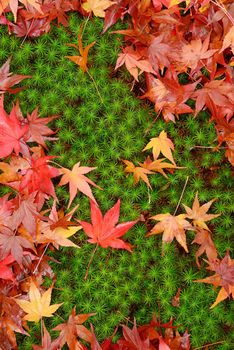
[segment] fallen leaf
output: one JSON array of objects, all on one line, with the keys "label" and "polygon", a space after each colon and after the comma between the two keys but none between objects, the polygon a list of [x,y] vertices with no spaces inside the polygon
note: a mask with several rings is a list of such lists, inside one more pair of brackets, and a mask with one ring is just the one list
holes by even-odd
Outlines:
[{"label": "fallen leaf", "polygon": [[26,320],[34,322],[39,322],[42,318],[43,317],[51,317],[52,315],[63,303],[58,304],[50,305],[51,299],[52,287],[51,287],[42,294],[40,292],[34,282],[31,282],[29,292],[29,301],[21,299],[14,299],[17,303],[23,310],[26,314],[23,319]]},{"label": "fallen leaf", "polygon": [[41,346],[35,345],[31,345],[33,346],[33,350],[57,350],[61,349],[61,337],[59,337],[56,339],[52,341],[50,335],[45,326],[44,322],[42,322],[43,327],[43,331],[42,344]]},{"label": "fallen leaf", "polygon": [[205,222],[213,219],[221,215],[222,214],[207,214],[207,212],[212,204],[216,199],[214,199],[200,206],[198,198],[198,193],[197,191],[193,204],[192,209],[183,204],[187,214],[187,217],[192,220],[193,220],[193,225],[200,228],[210,231],[208,227]]},{"label": "fallen leaf", "polygon": [[209,262],[209,266],[207,269],[217,272],[215,274],[211,276],[204,279],[195,280],[194,282],[200,282],[213,284],[216,287],[221,286],[221,288],[215,301],[210,308],[212,309],[213,308],[222,301],[224,300],[231,295],[234,299],[234,260],[230,258],[229,251],[227,251],[225,257],[221,260],[217,259],[217,260],[213,262]]},{"label": "fallen leaf", "polygon": [[69,349],[72,350],[76,350],[83,349],[82,345],[78,340],[77,338],[81,338],[87,342],[91,343],[93,338],[92,332],[88,330],[83,324],[89,317],[95,315],[95,313],[84,314],[80,314],[76,315],[76,311],[74,307],[69,316],[68,322],[60,324],[54,328],[53,329],[53,330],[58,331],[60,331],[60,336],[61,342],[60,346],[62,347],[63,345],[67,344]]},{"label": "fallen leaf", "polygon": [[182,214],[175,216],[168,213],[164,213],[166,214],[159,214],[152,217],[151,218],[151,219],[159,221],[147,235],[147,237],[155,234],[159,234],[163,232],[163,236],[162,239],[163,243],[168,243],[172,242],[175,237],[176,239],[180,245],[184,248],[184,249],[188,254],[188,247],[187,249],[185,230],[194,230],[190,223],[184,218],[188,217],[184,214]]},{"label": "fallen leaf", "polygon": [[170,138],[167,137],[167,133],[163,130],[158,137],[153,138],[152,137],[150,141],[143,150],[143,151],[153,148],[153,154],[154,160],[157,160],[158,156],[159,156],[160,152],[169,160],[175,165],[175,160],[174,162],[173,156],[171,150],[174,150],[174,145]]},{"label": "fallen leaf", "polygon": [[84,48],[83,49],[82,38],[82,25],[78,34],[78,45],[72,44],[67,44],[68,46],[76,48],[79,52],[80,56],[64,56],[73,62],[80,66],[80,67],[83,72],[87,72],[88,70],[87,62],[88,60],[88,55],[90,48],[94,46],[95,42],[93,42]]},{"label": "fallen leaf", "polygon": [[134,180],[134,184],[137,184],[141,178],[144,181],[150,189],[152,189],[151,185],[147,176],[147,175],[152,174],[153,174],[153,172],[143,167],[135,167],[135,165],[131,162],[127,160],[123,160],[123,161],[126,165],[126,168],[123,170],[127,173],[133,173]]},{"label": "fallen leaf", "polygon": [[82,3],[82,8],[87,12],[93,12],[93,13],[95,16],[104,18],[105,16],[105,10],[107,9],[114,4],[114,2],[107,0],[87,0],[86,2]]},{"label": "fallen leaf", "polygon": [[68,209],[76,195],[78,190],[87,196],[91,199],[96,203],[96,201],[92,193],[91,189],[89,185],[90,184],[99,189],[102,189],[98,186],[91,180],[84,175],[85,174],[89,173],[91,171],[96,169],[96,167],[88,167],[80,166],[80,161],[73,166],[72,170],[67,169],[62,167],[60,171],[63,175],[58,185],[58,186],[62,186],[68,183],[69,183],[70,201],[69,199]]},{"label": "fallen leaf", "polygon": [[198,266],[199,267],[200,267],[199,260],[198,258],[205,252],[209,261],[214,261],[217,257],[217,251],[214,243],[211,237],[211,235],[209,231],[202,229],[197,228],[197,232],[192,244],[195,243],[199,244],[200,246],[197,252],[196,253],[196,262]]},{"label": "fallen leaf", "polygon": [[32,77],[28,75],[24,75],[14,74],[9,72],[10,68],[10,66],[11,56],[0,68],[0,94],[7,92],[14,93],[18,92],[24,88],[22,87],[20,87],[13,89],[12,86],[19,83],[23,80],[27,78],[31,78]]},{"label": "fallen leaf", "polygon": [[92,201],[90,201],[91,211],[91,218],[92,224],[87,222],[78,220],[84,231],[87,235],[89,237],[88,242],[92,243],[97,244],[104,248],[110,247],[118,249],[125,249],[131,252],[131,245],[120,239],[132,226],[136,224],[138,220],[125,222],[121,223],[116,226],[119,218],[120,208],[120,198],[115,205],[110,209],[106,213],[103,217],[101,212],[97,205]]}]

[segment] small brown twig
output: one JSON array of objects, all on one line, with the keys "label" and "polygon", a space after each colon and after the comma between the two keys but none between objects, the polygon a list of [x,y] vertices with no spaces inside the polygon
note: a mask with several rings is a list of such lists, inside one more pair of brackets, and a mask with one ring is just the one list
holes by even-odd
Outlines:
[{"label": "small brown twig", "polygon": [[211,343],[207,344],[200,347],[198,347],[192,350],[199,350],[209,346],[211,346],[219,344],[224,343],[224,341],[217,341],[219,342]]},{"label": "small brown twig", "polygon": [[181,193],[181,195],[178,202],[175,210],[173,215],[174,217],[178,209],[184,194],[186,187],[188,182],[189,176],[187,176],[186,179],[183,189]]}]

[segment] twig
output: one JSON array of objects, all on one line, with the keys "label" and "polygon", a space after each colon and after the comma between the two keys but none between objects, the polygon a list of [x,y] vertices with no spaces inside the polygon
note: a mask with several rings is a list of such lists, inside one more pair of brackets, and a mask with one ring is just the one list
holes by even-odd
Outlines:
[{"label": "twig", "polygon": [[40,264],[42,259],[46,252],[46,250],[47,250],[50,243],[47,243],[47,244],[38,262],[33,272],[34,275],[37,270],[39,266],[39,264]]},{"label": "twig", "polygon": [[198,347],[192,350],[197,350],[202,349],[206,347],[215,345],[220,344],[225,342],[223,341],[217,341],[219,342],[211,343],[207,344],[200,347]]},{"label": "twig", "polygon": [[90,73],[88,69],[87,72],[89,76],[93,82],[97,92],[102,104],[104,104],[104,102],[102,98],[97,85],[93,77]]},{"label": "twig", "polygon": [[223,147],[213,146],[202,146],[198,145],[196,146],[197,145],[193,146],[188,150],[192,150],[193,148],[206,149],[217,149],[215,148],[220,149],[227,149],[227,147]]},{"label": "twig", "polygon": [[148,202],[150,205],[151,201],[151,197],[149,188],[147,185],[148,195]]},{"label": "twig", "polygon": [[187,176],[183,189],[180,197],[175,210],[173,215],[174,217],[178,209],[184,194],[186,187],[188,182],[189,176]]},{"label": "twig", "polygon": [[29,31],[30,31],[35,19],[36,18],[33,18],[31,23],[30,24],[30,25],[22,42],[20,45],[20,47],[21,49],[29,33]]},{"label": "twig", "polygon": [[86,271],[84,279],[86,282],[86,280],[88,276],[89,269],[92,261],[97,250],[98,244],[96,244],[95,249],[94,249],[89,261]]},{"label": "twig", "polygon": [[150,125],[147,129],[144,134],[144,138],[146,136],[152,127],[153,125],[157,120],[160,115],[162,108],[161,108],[158,112],[155,119],[154,119]]}]

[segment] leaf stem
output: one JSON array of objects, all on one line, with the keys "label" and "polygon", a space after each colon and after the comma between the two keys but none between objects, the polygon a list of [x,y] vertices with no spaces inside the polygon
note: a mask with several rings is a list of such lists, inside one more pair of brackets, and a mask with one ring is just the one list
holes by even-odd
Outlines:
[{"label": "leaf stem", "polygon": [[86,271],[84,279],[84,281],[86,281],[88,276],[89,269],[92,262],[95,254],[97,250],[98,246],[98,244],[96,244],[95,249],[94,249],[89,261]]},{"label": "leaf stem", "polygon": [[90,73],[88,69],[87,72],[89,76],[94,84],[96,90],[100,99],[101,103],[104,104],[104,102],[101,95],[97,85],[93,77]]},{"label": "leaf stem", "polygon": [[37,270],[41,262],[44,255],[45,255],[46,251],[47,250],[50,243],[47,243],[47,244],[41,256],[40,257],[40,258],[33,272],[34,275]]},{"label": "leaf stem", "polygon": [[186,187],[188,182],[189,176],[187,176],[186,179],[183,189],[181,193],[181,195],[178,202],[175,210],[173,215],[174,217],[178,209],[184,194]]},{"label": "leaf stem", "polygon": [[211,346],[219,344],[224,343],[224,341],[217,341],[219,342],[211,343],[207,344],[200,347],[198,347],[192,350],[197,350],[205,348],[209,346]]}]

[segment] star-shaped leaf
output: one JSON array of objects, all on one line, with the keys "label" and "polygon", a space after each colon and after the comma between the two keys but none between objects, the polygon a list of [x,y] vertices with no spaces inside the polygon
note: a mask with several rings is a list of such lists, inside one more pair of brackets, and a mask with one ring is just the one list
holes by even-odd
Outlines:
[{"label": "star-shaped leaf", "polygon": [[77,191],[78,190],[83,193],[91,199],[96,203],[96,201],[92,193],[91,189],[89,185],[90,184],[97,188],[102,189],[98,186],[91,180],[84,175],[97,168],[95,167],[88,167],[80,166],[80,162],[79,162],[74,165],[72,170],[71,170],[64,168],[61,169],[61,174],[64,174],[63,175],[58,186],[62,186],[68,183],[69,183],[70,201],[69,199],[68,209],[76,195]]},{"label": "star-shaped leaf", "polygon": [[114,4],[115,3],[109,0],[88,0],[82,4],[82,8],[87,12],[93,12],[93,13],[95,16],[104,18],[105,16],[105,10]]},{"label": "star-shaped leaf", "polygon": [[154,160],[156,160],[161,152],[164,156],[165,157],[169,160],[175,165],[175,162],[173,158],[172,151],[170,150],[174,150],[174,145],[170,138],[167,137],[167,133],[163,130],[158,137],[153,138],[152,137],[150,141],[143,150],[143,151],[153,148],[153,154]]},{"label": "star-shaped leaf", "polygon": [[56,310],[62,305],[62,303],[58,304],[50,305],[51,299],[52,287],[51,287],[42,294],[40,292],[34,282],[31,282],[29,292],[29,297],[30,301],[25,300],[21,299],[15,299],[15,300],[19,306],[23,309],[26,314],[24,317],[24,320],[33,321],[31,322],[36,322],[40,321],[43,317],[51,317]]},{"label": "star-shaped leaf", "polygon": [[188,207],[185,205],[183,205],[186,211],[187,215],[189,219],[193,220],[193,225],[209,231],[210,231],[208,227],[205,222],[213,219],[221,215],[222,214],[207,214],[207,212],[212,204],[216,199],[214,199],[200,206],[198,198],[198,194],[197,192],[193,203],[192,209]]},{"label": "star-shaped leaf", "polygon": [[92,201],[90,201],[91,209],[91,218],[92,224],[84,221],[78,221],[81,225],[84,231],[87,235],[89,237],[88,242],[100,245],[104,248],[110,247],[118,249],[125,249],[131,252],[131,245],[123,241],[120,237],[124,235],[138,220],[125,222],[121,223],[116,226],[119,218],[120,208],[120,198],[115,205],[110,209],[106,213],[103,217],[101,212],[97,205]]},{"label": "star-shaped leaf", "polygon": [[193,228],[190,223],[186,220],[185,221],[186,215],[182,214],[175,216],[168,213],[164,213],[166,214],[159,214],[152,217],[150,218],[161,222],[157,223],[147,235],[147,236],[151,236],[151,235],[163,233],[162,241],[165,243],[169,243],[173,241],[174,237],[176,239],[180,245],[184,248],[184,249],[188,254],[188,247],[187,249],[185,230],[193,230]]},{"label": "star-shaped leaf", "polygon": [[152,189],[151,185],[147,176],[147,175],[152,174],[153,174],[153,172],[144,167],[136,167],[132,162],[127,160],[123,160],[123,161],[126,165],[126,168],[123,170],[127,173],[133,173],[134,180],[134,184],[137,184],[141,178],[144,181],[150,189]]}]

